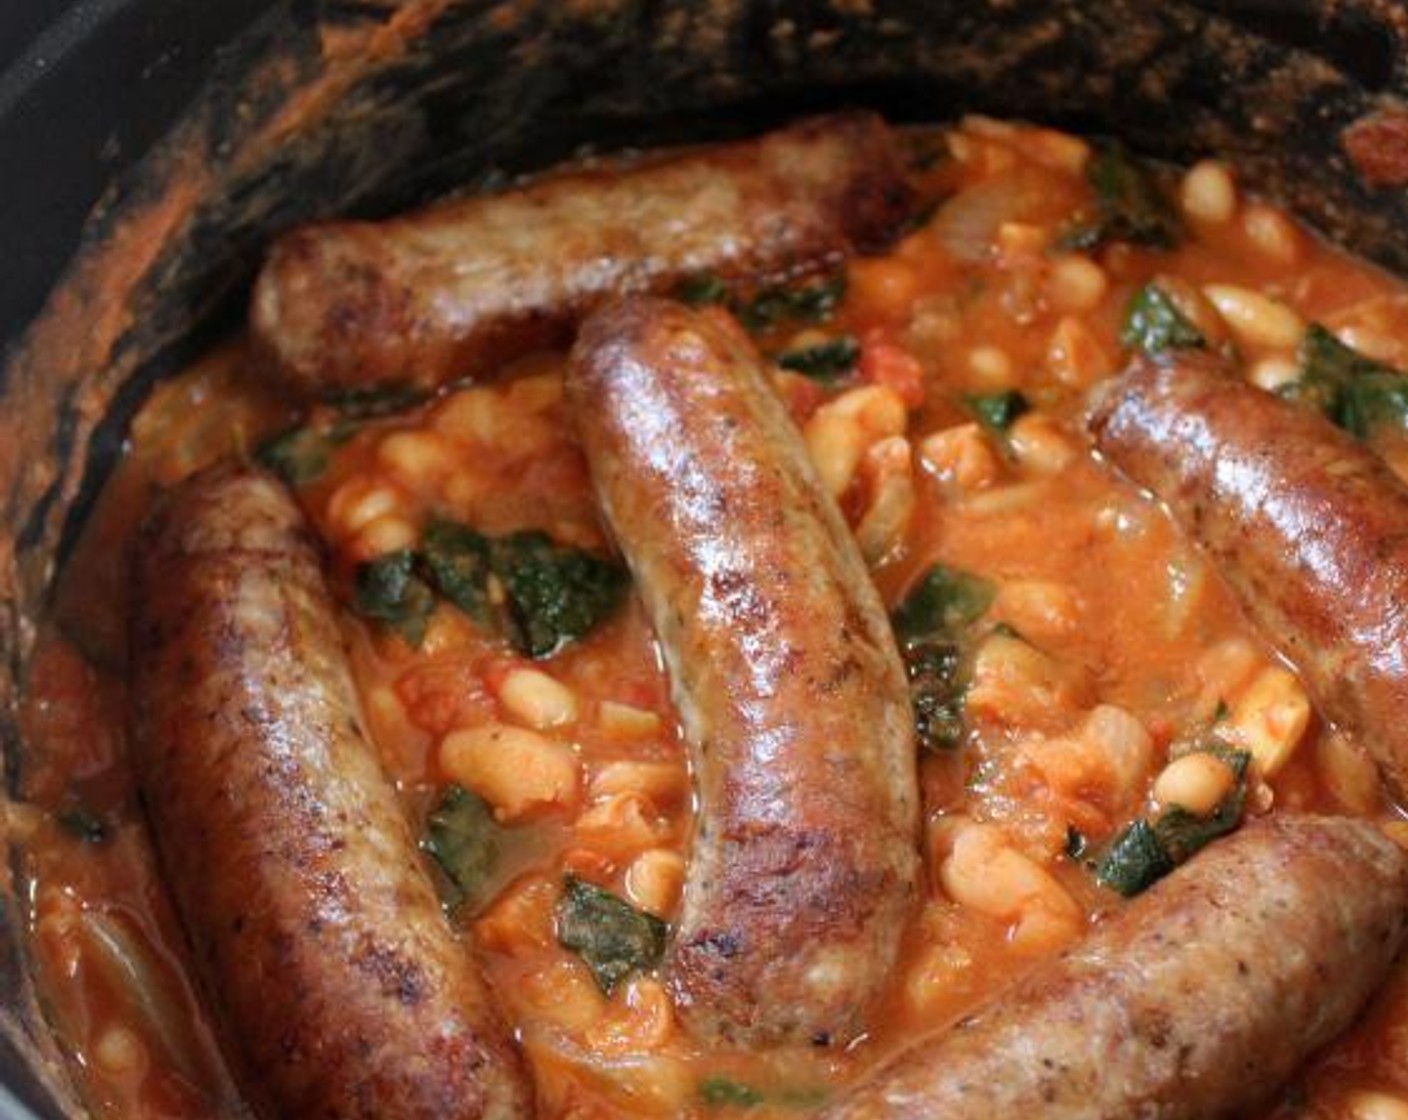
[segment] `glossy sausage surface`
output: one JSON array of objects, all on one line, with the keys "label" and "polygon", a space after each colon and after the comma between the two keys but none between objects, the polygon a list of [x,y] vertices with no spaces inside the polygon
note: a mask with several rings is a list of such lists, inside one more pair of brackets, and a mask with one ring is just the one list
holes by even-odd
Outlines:
[{"label": "glossy sausage surface", "polygon": [[1210,355],[1182,350],[1160,360],[1140,358],[1114,384],[1090,422],[1098,447],[1122,472],[1166,503],[1180,525],[1210,554],[1255,626],[1297,666],[1320,710],[1363,743],[1401,795],[1408,788],[1408,600],[1408,491],[1380,458],[1319,415],[1241,381]]},{"label": "glossy sausage surface", "polygon": [[1408,856],[1371,824],[1353,819],[1286,816],[1268,817],[1211,846],[1096,929],[1086,940],[953,1029],[913,1049],[824,1114],[825,1120],[933,1117],[945,1120],[1131,1120],[1220,1120],[1268,1099],[1309,1055],[1346,1028],[1383,979],[1403,939],[1408,913]]},{"label": "glossy sausage surface", "polygon": [[530,1090],[483,982],[446,922],[400,806],[362,730],[354,689],[316,546],[293,499],[275,478],[251,467],[223,466],[190,478],[162,497],[141,538],[133,627],[133,754],[165,875],[192,943],[198,970],[244,1070],[246,1087],[268,1112],[292,1118],[507,1119],[531,1116]]},{"label": "glossy sausage surface", "polygon": [[689,1023],[714,1036],[755,1042],[844,1040],[860,1028],[867,1005],[891,970],[916,887],[917,798],[912,717],[903,670],[883,606],[839,510],[817,481],[804,448],[749,339],[720,312],[696,312],[662,299],[637,298],[607,307],[586,322],[572,355],[566,390],[602,508],[632,571],[665,653],[695,766],[699,809],[680,920],[667,965],[677,1002]]},{"label": "glossy sausage surface", "polygon": [[879,116],[849,112],[809,121],[751,140],[655,160],[625,171],[587,170],[558,174],[518,189],[441,204],[423,212],[382,222],[336,222],[297,229],[275,244],[254,289],[251,329],[285,378],[313,392],[396,381],[433,385],[479,373],[527,348],[566,342],[578,316],[609,294],[663,290],[681,278],[707,271],[724,276],[785,276],[884,241],[907,215],[910,200],[895,139]]}]

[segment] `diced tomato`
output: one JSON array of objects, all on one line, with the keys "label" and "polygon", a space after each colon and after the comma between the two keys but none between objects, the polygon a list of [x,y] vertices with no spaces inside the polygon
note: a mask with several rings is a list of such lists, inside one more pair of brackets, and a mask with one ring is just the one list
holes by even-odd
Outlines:
[{"label": "diced tomato", "polygon": [[862,341],[859,371],[862,380],[890,388],[899,395],[907,407],[914,409],[923,404],[925,398],[923,368],[920,362],[906,349],[888,338],[884,332],[878,329],[867,332]]}]

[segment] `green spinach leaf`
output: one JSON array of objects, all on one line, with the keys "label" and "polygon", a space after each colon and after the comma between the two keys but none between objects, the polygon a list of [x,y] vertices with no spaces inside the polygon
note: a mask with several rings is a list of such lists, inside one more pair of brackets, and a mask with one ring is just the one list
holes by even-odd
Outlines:
[{"label": "green spinach leaf", "polygon": [[285,429],[265,440],[255,449],[254,458],[262,465],[273,471],[291,485],[298,486],[314,481],[324,472],[334,451],[349,440],[356,430],[355,425],[334,421],[293,426]]},{"label": "green spinach leaf", "polygon": [[746,1083],[725,1076],[713,1076],[705,1078],[698,1083],[697,1092],[702,1103],[711,1108],[731,1107],[738,1108],[753,1108],[765,1102],[765,1096],[761,1091]]},{"label": "green spinach leaf", "polygon": [[476,795],[453,783],[446,787],[427,819],[423,848],[436,862],[448,883],[451,895],[447,900],[452,907],[475,903],[498,863],[502,830],[494,820],[486,803]]},{"label": "green spinach leaf", "polygon": [[588,966],[601,990],[608,995],[629,975],[657,966],[666,946],[667,924],[659,919],[636,909],[610,892],[568,874],[564,882],[564,891],[556,912],[558,942],[564,947],[577,953]]},{"label": "green spinach leaf", "polygon": [[818,344],[782,352],[776,356],[775,361],[781,367],[824,382],[833,380],[849,372],[855,367],[860,355],[860,346],[854,338],[847,334]]},{"label": "green spinach leaf", "polygon": [[507,593],[517,641],[523,651],[535,659],[550,656],[570,641],[582,636],[618,607],[628,583],[624,570],[614,563],[584,551],[555,544],[544,532],[524,531],[498,539],[491,544],[491,564]]},{"label": "green spinach leaf", "polygon": [[1285,396],[1309,403],[1323,411],[1335,424],[1361,439],[1369,437],[1376,428],[1384,427],[1408,431],[1408,374],[1367,357],[1347,346],[1320,324],[1312,324],[1306,331],[1299,349],[1300,378],[1282,390]]},{"label": "green spinach leaf", "polygon": [[1126,308],[1124,324],[1121,333],[1121,341],[1126,348],[1137,349],[1151,355],[1167,349],[1206,347],[1206,341],[1199,330],[1181,313],[1167,294],[1151,282],[1135,292]]},{"label": "green spinach leaf", "polygon": [[418,646],[423,639],[435,601],[434,592],[417,571],[417,557],[413,551],[404,548],[358,566],[354,576],[354,608],[363,616],[390,625],[409,645]]},{"label": "green spinach leaf", "polygon": [[1105,142],[1098,145],[1086,167],[1086,178],[1095,195],[1095,214],[1070,226],[1059,240],[1062,248],[1090,250],[1115,240],[1157,249],[1171,249],[1182,239],[1183,228],[1176,209],[1149,169],[1133,157],[1118,142]]},{"label": "green spinach leaf", "polygon": [[696,307],[725,303],[728,299],[728,288],[718,276],[710,272],[702,272],[684,278],[676,284],[673,294],[677,300],[689,306]]},{"label": "green spinach leaf", "polygon": [[965,395],[963,399],[964,406],[972,413],[982,427],[1002,438],[1017,418],[1030,411],[1030,404],[1023,394],[1015,390],[986,395]]},{"label": "green spinach leaf", "polygon": [[774,287],[764,288],[746,304],[733,308],[739,319],[748,330],[755,333],[783,322],[794,321],[817,323],[828,320],[844,295],[846,284],[844,272],[830,277],[798,286]]},{"label": "green spinach leaf", "polygon": [[953,640],[988,610],[997,592],[990,582],[972,574],[936,563],[913,586],[894,613],[892,622],[902,646],[913,646],[936,640]]},{"label": "green spinach leaf", "polygon": [[487,581],[491,571],[491,542],[481,534],[467,526],[456,522],[438,519],[429,523],[424,532],[422,545],[426,566],[436,589],[455,606],[480,623],[487,624],[492,620],[488,599]]}]

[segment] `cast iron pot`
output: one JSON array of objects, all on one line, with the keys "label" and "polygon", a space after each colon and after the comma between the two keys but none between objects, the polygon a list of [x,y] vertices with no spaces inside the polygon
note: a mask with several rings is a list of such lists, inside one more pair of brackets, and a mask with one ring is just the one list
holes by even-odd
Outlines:
[{"label": "cast iron pot", "polygon": [[[297,222],[335,214],[380,215],[443,192],[547,164],[587,145],[614,148],[752,132],[802,112],[849,104],[871,105],[900,120],[936,120],[977,110],[1121,136],[1139,150],[1177,160],[1214,152],[1236,162],[1244,179],[1352,247],[1400,271],[1408,269],[1408,109],[1408,6],[1391,0],[814,0],[291,0],[11,0],[0,7],[0,725],[6,796],[14,797],[24,758],[14,710],[34,627],[56,568],[122,440],[129,417],[153,384],[239,322],[248,282],[269,237]],[[85,1116],[33,985],[24,937],[23,853],[7,846],[0,884],[0,1119]]]}]

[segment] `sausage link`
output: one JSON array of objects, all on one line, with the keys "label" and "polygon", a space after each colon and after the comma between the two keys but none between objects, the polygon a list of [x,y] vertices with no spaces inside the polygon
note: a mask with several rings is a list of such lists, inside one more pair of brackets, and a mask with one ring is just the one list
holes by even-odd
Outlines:
[{"label": "sausage link", "polygon": [[1024,1117],[1034,1120],[1219,1120],[1267,1099],[1310,1054],[1346,1028],[1383,979],[1402,940],[1408,915],[1408,856],[1367,821],[1278,815],[1247,826],[1235,835],[1210,847],[1105,923],[1079,945],[955,1028],[913,1049],[823,1115],[825,1120],[931,1117],[960,1120]]},{"label": "sausage link", "polygon": [[693,759],[699,810],[680,921],[666,966],[677,1002],[690,1025],[713,1036],[754,1042],[839,1040],[858,1031],[865,1006],[890,972],[916,887],[917,794],[912,719],[901,662],[882,605],[840,513],[815,476],[801,442],[748,339],[720,313],[699,313],[660,299],[636,298],[603,309],[586,322],[571,358],[566,389],[602,508],[632,571],[666,656]]},{"label": "sausage link", "polygon": [[532,1114],[528,1084],[483,982],[444,919],[400,806],[361,728],[354,689],[316,547],[296,505],[277,480],[255,468],[222,466],[190,478],[163,497],[141,536],[132,638],[134,759],[165,874],[193,946],[198,969],[260,1105],[279,1116],[349,1120],[525,1117]]},{"label": "sausage link", "polygon": [[567,342],[576,319],[607,294],[661,290],[684,276],[709,270],[726,276],[781,275],[825,263],[855,248],[873,247],[892,234],[908,212],[910,198],[894,136],[874,114],[854,112],[810,120],[748,142],[717,146],[620,171],[588,170],[556,175],[507,192],[455,201],[382,223],[340,222],[297,229],[276,243],[254,288],[252,330],[287,378],[309,392],[398,380],[434,385],[471,374],[531,347]]},{"label": "sausage link", "polygon": [[1408,658],[1408,491],[1378,457],[1317,414],[1244,383],[1210,355],[1182,352],[1159,361],[1141,358],[1115,384],[1090,421],[1099,449],[1128,476],[1166,503],[1181,526],[1209,553],[1251,620],[1297,667],[1322,713],[1360,738],[1400,794],[1408,788]]}]

